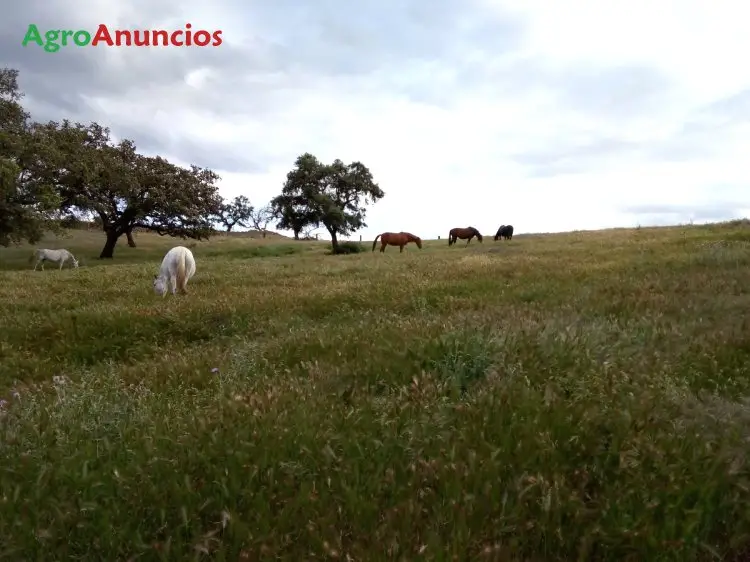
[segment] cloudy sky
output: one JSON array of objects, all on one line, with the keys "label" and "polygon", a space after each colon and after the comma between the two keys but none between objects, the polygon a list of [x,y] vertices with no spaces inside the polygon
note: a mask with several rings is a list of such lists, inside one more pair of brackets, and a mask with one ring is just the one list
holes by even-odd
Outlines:
[{"label": "cloudy sky", "polygon": [[[243,193],[261,205],[277,194],[296,157],[307,150],[323,160],[362,161],[387,195],[369,210],[364,239],[386,230],[409,230],[425,238],[445,237],[451,227],[472,225],[489,234],[508,222],[520,233],[711,221],[750,216],[750,90],[748,10],[738,1],[656,0],[528,0],[509,2],[490,0],[256,0],[175,1],[60,0],[26,0],[0,19],[0,65],[18,68],[27,107],[36,119],[94,120],[110,126],[114,136],[132,138],[142,152],[212,168],[222,175],[221,192],[227,199]],[[53,54],[20,43],[30,22],[46,29],[94,30],[101,22],[113,29],[182,29],[187,21],[196,29],[223,30],[224,44],[215,48],[64,48]]]}]

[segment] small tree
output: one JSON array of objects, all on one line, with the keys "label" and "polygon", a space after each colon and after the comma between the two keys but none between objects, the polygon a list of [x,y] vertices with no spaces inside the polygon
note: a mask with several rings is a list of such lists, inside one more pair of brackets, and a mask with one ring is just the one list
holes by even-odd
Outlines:
[{"label": "small tree", "polygon": [[262,237],[265,238],[267,234],[267,226],[274,218],[274,212],[270,205],[265,206],[257,209],[253,209],[250,215],[249,219],[254,228],[262,233]]},{"label": "small tree", "polygon": [[360,162],[356,162],[346,165],[337,158],[332,165],[326,167],[325,179],[321,189],[313,194],[312,199],[318,206],[320,210],[321,222],[331,235],[333,252],[338,252],[338,235],[348,235],[365,226],[366,204],[378,202],[385,194],[375,182],[369,169]]},{"label": "small tree", "polygon": [[230,202],[223,202],[216,216],[217,221],[225,227],[227,232],[231,232],[234,226],[246,227],[252,216],[254,209],[247,197],[240,195]]},{"label": "small tree", "polygon": [[298,232],[308,226],[323,224],[331,236],[333,252],[338,252],[338,235],[348,235],[365,226],[366,204],[376,202],[386,195],[374,181],[369,169],[360,162],[354,162],[348,165],[337,159],[330,165],[324,165],[311,153],[306,153],[297,158],[294,169],[287,174],[287,179],[280,195],[272,201],[275,211],[283,218],[296,218],[299,231],[295,231],[295,238],[298,239]]}]

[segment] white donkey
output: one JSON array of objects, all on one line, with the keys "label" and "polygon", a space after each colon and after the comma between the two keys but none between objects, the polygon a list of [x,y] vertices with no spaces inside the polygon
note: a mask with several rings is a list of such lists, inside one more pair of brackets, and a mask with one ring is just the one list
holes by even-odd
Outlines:
[{"label": "white donkey", "polygon": [[171,293],[174,295],[178,289],[183,294],[187,293],[186,288],[188,280],[193,276],[196,270],[195,261],[192,252],[187,248],[180,245],[169,250],[163,259],[160,269],[159,275],[155,275],[153,283],[154,290],[157,295],[165,296],[167,291],[167,283],[170,283]]},{"label": "white donkey", "polygon": [[41,263],[41,269],[44,270],[44,262],[47,261],[58,263],[60,271],[66,261],[71,260],[73,267],[78,268],[79,266],[78,262],[75,258],[72,253],[65,249],[59,249],[55,250],[47,249],[36,249],[31,258],[35,260],[34,271]]}]

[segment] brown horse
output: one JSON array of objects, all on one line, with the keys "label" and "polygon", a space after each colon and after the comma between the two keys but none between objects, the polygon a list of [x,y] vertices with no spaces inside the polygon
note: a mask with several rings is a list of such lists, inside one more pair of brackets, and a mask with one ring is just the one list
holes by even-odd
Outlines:
[{"label": "brown horse", "polygon": [[388,232],[377,235],[373,243],[372,251],[374,252],[379,237],[381,241],[381,245],[380,252],[384,252],[387,245],[400,246],[400,252],[403,252],[404,246],[413,241],[417,245],[419,249],[422,249],[422,240],[417,236],[407,232],[400,232],[398,233]]},{"label": "brown horse", "polygon": [[457,242],[458,239],[467,239],[467,245],[469,244],[472,238],[476,237],[481,244],[483,238],[477,229],[473,227],[467,227],[465,228],[454,228],[449,231],[449,246]]}]

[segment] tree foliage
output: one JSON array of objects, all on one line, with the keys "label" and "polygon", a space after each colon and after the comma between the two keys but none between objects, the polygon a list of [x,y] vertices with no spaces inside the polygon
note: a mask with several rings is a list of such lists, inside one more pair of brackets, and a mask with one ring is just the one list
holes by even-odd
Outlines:
[{"label": "tree foliage", "polygon": [[367,203],[375,203],[385,195],[373,178],[368,168],[360,162],[353,162],[347,165],[337,158],[331,165],[325,165],[309,152],[297,157],[295,166],[288,174],[280,195],[272,200],[271,205],[275,214],[279,219],[278,227],[293,230],[297,239],[300,232],[307,227],[323,225],[330,234],[334,251],[338,248],[338,235],[348,235],[365,226],[366,208]]},{"label": "tree foliage", "polygon": [[98,216],[107,237],[100,258],[111,258],[119,238],[136,228],[153,231],[161,235],[199,239],[208,237],[211,231],[211,216],[218,212],[221,202],[215,182],[219,179],[213,171],[192,165],[190,169],[179,167],[158,156],[152,157],[138,154],[134,143],[128,139],[112,144],[108,129],[94,123],[86,125],[64,121],[61,125],[54,122],[47,123],[48,134],[57,137],[60,156],[58,180],[65,208],[91,212]]},{"label": "tree foliage", "polygon": [[38,242],[45,230],[59,230],[57,220],[59,213],[59,197],[47,171],[48,157],[53,148],[29,121],[29,116],[20,103],[23,95],[18,88],[18,70],[0,68],[0,246],[7,246],[25,241],[32,243]]},{"label": "tree foliage", "polygon": [[135,143],[128,139],[113,140],[107,127],[97,123],[82,124],[68,121],[31,122],[20,102],[22,95],[18,87],[18,70],[0,68],[0,245],[38,240],[44,231],[74,224],[84,217],[94,217],[107,236],[100,258],[112,258],[119,238],[125,234],[130,245],[135,248],[133,233],[136,229],[153,231],[161,235],[199,239],[208,237],[217,221],[231,231],[234,226],[251,224],[265,236],[268,223],[277,218],[279,228],[292,230],[297,240],[301,232],[323,226],[331,236],[334,252],[338,247],[338,238],[365,226],[366,207],[385,196],[362,162],[324,164],[308,152],[297,158],[294,169],[289,172],[281,193],[266,206],[255,209],[244,195],[227,202],[219,196],[216,184],[220,177],[211,170],[193,165],[188,169],[176,165],[159,156],[146,156],[137,152]]},{"label": "tree foliage", "polygon": [[299,241],[301,232],[306,229],[317,227],[319,223],[303,195],[283,193],[271,200],[271,209],[274,217],[278,219],[277,228],[285,230],[291,230],[294,234],[294,239]]},{"label": "tree foliage", "polygon": [[247,227],[255,209],[250,203],[250,201],[244,194],[236,197],[231,201],[224,201],[220,206],[219,210],[216,215],[216,221],[226,228],[226,232],[231,232],[234,226]]},{"label": "tree foliage", "polygon": [[213,171],[193,165],[188,169],[176,165],[159,156],[146,156],[138,153],[132,140],[125,139],[113,143],[108,128],[93,122],[87,125],[68,122],[28,123],[29,117],[20,104],[16,70],[2,69],[0,73],[0,244],[38,240],[42,231],[81,216],[95,216],[106,234],[106,241],[100,257],[111,258],[118,240],[124,233],[133,247],[132,231],[137,228],[177,237],[198,239],[207,237],[211,231],[211,217],[216,215],[222,203],[215,184],[219,178]]}]

